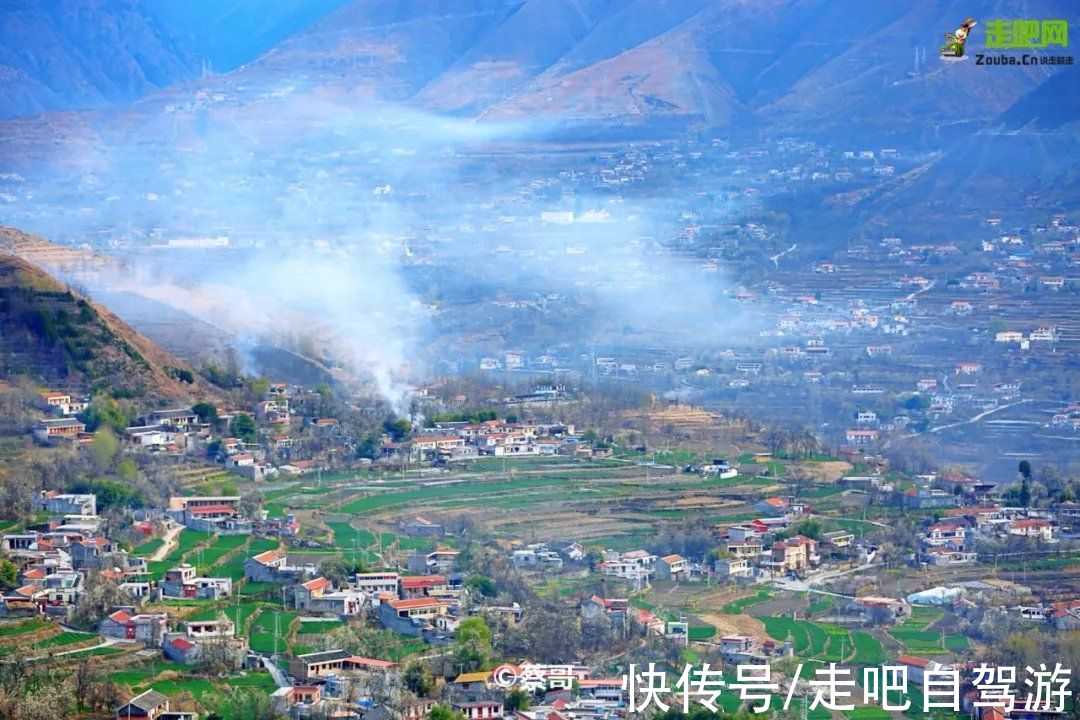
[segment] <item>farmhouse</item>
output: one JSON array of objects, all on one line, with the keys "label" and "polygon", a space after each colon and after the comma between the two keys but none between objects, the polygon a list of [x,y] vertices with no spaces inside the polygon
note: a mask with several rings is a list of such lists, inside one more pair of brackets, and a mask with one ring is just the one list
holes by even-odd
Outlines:
[{"label": "farmhouse", "polygon": [[359,591],[349,590],[336,590],[332,581],[324,577],[319,577],[297,585],[293,592],[295,606],[297,610],[309,612],[330,614],[339,616],[352,615],[358,614],[363,606],[363,597]]},{"label": "farmhouse", "polygon": [[40,505],[44,511],[59,515],[69,515],[96,516],[96,496],[92,494],[64,494],[53,491],[42,491],[39,500]]},{"label": "farmhouse", "polygon": [[141,641],[150,647],[159,647],[168,628],[168,616],[164,613],[134,613],[129,609],[120,608],[103,618],[98,625],[98,631],[101,635],[112,638]]},{"label": "farmhouse", "polygon": [[297,582],[304,569],[287,565],[287,559],[285,553],[279,550],[269,550],[244,560],[244,579],[253,582],[290,583]]},{"label": "farmhouse", "polygon": [[1054,538],[1055,526],[1051,522],[1038,519],[1022,519],[1018,520],[1013,520],[1008,527],[1008,534],[1018,536],[1038,539],[1045,542],[1053,542]]},{"label": "farmhouse", "polygon": [[290,674],[304,682],[310,682],[323,679],[332,674],[351,671],[370,672],[379,672],[384,673],[396,666],[393,662],[372,659],[356,656],[344,650],[329,650],[329,651],[301,654],[290,660],[289,666]]},{"label": "farmhouse", "polygon": [[775,542],[771,549],[771,559],[764,564],[779,572],[784,573],[798,571],[805,569],[818,560],[816,541],[800,535],[789,539]]},{"label": "farmhouse", "polygon": [[161,586],[162,597],[181,598],[218,599],[229,596],[232,591],[232,580],[227,577],[214,578],[210,577],[197,577],[195,566],[185,563],[177,567],[166,571]]},{"label": "farmhouse", "polygon": [[193,712],[170,711],[169,698],[154,690],[146,690],[119,707],[116,712],[116,719],[139,718],[145,718],[149,720],[196,720],[198,716]]},{"label": "farmhouse", "polygon": [[722,579],[733,579],[749,577],[753,575],[753,570],[750,566],[748,559],[733,557],[716,561],[714,565],[714,572]]},{"label": "farmhouse", "polygon": [[657,579],[674,580],[678,579],[687,573],[687,560],[681,556],[676,554],[661,557],[656,564],[656,575]]},{"label": "farmhouse", "polygon": [[74,418],[65,418],[67,419],[44,420],[39,421],[34,432],[36,437],[43,442],[51,442],[61,440],[76,440],[80,434],[85,432],[86,428],[85,424]]}]

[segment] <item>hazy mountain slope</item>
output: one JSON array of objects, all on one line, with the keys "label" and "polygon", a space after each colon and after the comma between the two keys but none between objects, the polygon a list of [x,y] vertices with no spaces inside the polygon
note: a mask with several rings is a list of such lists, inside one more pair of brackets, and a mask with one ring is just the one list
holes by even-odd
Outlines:
[{"label": "hazy mountain slope", "polygon": [[1030,206],[1070,207],[1080,193],[1080,173],[1074,160],[1080,152],[1080,93],[1077,82],[1080,72],[1075,67],[1059,73],[1037,88],[1022,96],[984,129],[949,145],[946,151],[910,182],[898,181],[881,192],[867,196],[860,205],[874,208],[878,214],[901,216],[915,204],[928,208],[938,207],[943,214],[994,213],[996,199],[1011,202],[1022,200]]},{"label": "hazy mountain slope", "polygon": [[214,70],[229,70],[256,57],[346,0],[199,0],[180,2],[155,2],[151,0],[7,0],[0,8],[0,118],[28,115],[45,111],[100,107],[112,103],[128,101],[164,87],[198,77],[206,60]]},{"label": "hazy mountain slope", "polygon": [[[207,25],[220,18],[224,28],[253,17],[253,31],[234,46],[252,51],[258,41],[303,25],[269,51],[232,72],[164,90],[136,103],[133,113],[71,122],[65,129],[82,148],[95,133],[138,143],[140,135],[172,136],[176,145],[198,144],[214,134],[240,133],[259,142],[278,142],[267,135],[288,126],[290,141],[325,135],[342,113],[397,115],[396,108],[371,103],[393,102],[427,111],[492,121],[514,120],[516,129],[533,132],[569,126],[597,137],[618,127],[620,133],[672,134],[689,128],[811,135],[828,142],[839,136],[853,143],[927,142],[935,147],[996,122],[998,115],[1060,71],[977,67],[973,60],[951,63],[937,58],[937,46],[960,19],[936,0],[894,1],[870,4],[856,0],[452,0],[405,2],[390,0],[319,0],[310,6],[291,0],[260,16],[254,0],[230,0],[208,16]],[[982,0],[964,11],[979,17],[1068,16],[1066,0]],[[25,158],[40,153],[41,140],[26,126],[0,127],[0,157]],[[154,21],[202,39],[198,52],[223,43],[221,28],[203,33],[195,14],[174,9],[167,22],[162,11]],[[984,46],[984,29],[977,29],[970,43],[970,55]],[[50,137],[50,147],[61,148],[64,138]],[[129,0],[120,7],[137,8],[136,0]],[[1055,108],[1046,104],[1044,122]]]},{"label": "hazy mountain slope", "polygon": [[544,74],[525,92],[487,111],[484,118],[493,120],[526,119],[546,116],[575,123],[604,122],[639,124],[673,117],[715,125],[727,124],[741,106],[728,80],[710,63],[706,53],[694,43],[692,29],[679,27],[618,55],[565,75]]},{"label": "hazy mountain slope", "polygon": [[[917,132],[949,132],[951,127],[987,123],[1024,94],[1048,79],[1045,71],[999,69],[976,66],[973,56],[984,48],[985,37],[979,28],[969,41],[968,58],[959,62],[942,61],[936,52],[939,41],[955,21],[948,20],[935,2],[919,2],[894,21],[870,28],[843,53],[819,65],[758,110],[759,117],[778,124],[805,127],[811,117],[815,131],[824,134],[848,128],[865,137]],[[1063,13],[1062,3],[1048,1],[1021,5],[1014,2],[984,3],[984,8],[973,7],[969,13],[980,17],[1053,16]],[[925,61],[916,65],[915,51],[925,52]]]},{"label": "hazy mountain slope", "polygon": [[438,0],[422,3],[402,3],[391,0],[355,0],[285,41],[236,74],[241,81],[259,86],[300,75],[317,84],[321,92],[345,93],[350,97],[403,101],[411,97],[451,65],[512,9],[502,0]]},{"label": "hazy mountain slope", "polygon": [[226,72],[252,60],[313,22],[345,4],[347,0],[216,0],[185,0],[181,2],[146,2],[145,12],[158,20],[163,27],[197,58],[206,60],[214,72]]},{"label": "hazy mountain slope", "polygon": [[[590,36],[610,4],[607,0],[527,0],[499,21],[487,28],[476,43],[418,93],[415,100],[426,107],[441,111],[467,113],[476,112],[496,102],[542,73],[585,38]],[[522,38],[531,38],[523,48]]]},{"label": "hazy mountain slope", "polygon": [[158,399],[183,399],[209,390],[205,383],[184,364],[135,331],[108,310],[88,300],[35,265],[14,255],[0,252],[0,334],[5,338],[0,370],[4,376],[26,375],[47,386],[80,388],[91,393],[103,388],[132,396]]},{"label": "hazy mountain slope", "polygon": [[1014,130],[1025,128],[1045,130],[1060,130],[1071,124],[1075,127],[1080,121],[1080,68],[1074,65],[1067,68],[1050,77],[1047,81],[1020,98],[1000,116],[1000,120],[1005,129]]},{"label": "hazy mountain slope", "polygon": [[111,102],[130,99],[173,82],[193,76],[199,64],[170,38],[168,33],[135,2],[105,2],[13,0],[4,4],[0,19],[0,117],[30,114],[47,110],[99,106]]}]

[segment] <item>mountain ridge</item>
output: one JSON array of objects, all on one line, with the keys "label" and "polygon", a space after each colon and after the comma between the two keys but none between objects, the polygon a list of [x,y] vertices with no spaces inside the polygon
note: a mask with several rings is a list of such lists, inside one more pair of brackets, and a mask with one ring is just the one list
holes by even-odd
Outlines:
[{"label": "mountain ridge", "polygon": [[[109,309],[93,301],[35,264],[11,251],[9,246],[0,249],[0,327],[4,341],[1,363],[4,376],[25,375],[46,386],[62,387],[91,393],[107,391],[115,395],[163,401],[190,400],[219,394],[184,362],[173,356],[134,330]],[[12,228],[0,228],[0,239],[17,241],[22,233]]]}]

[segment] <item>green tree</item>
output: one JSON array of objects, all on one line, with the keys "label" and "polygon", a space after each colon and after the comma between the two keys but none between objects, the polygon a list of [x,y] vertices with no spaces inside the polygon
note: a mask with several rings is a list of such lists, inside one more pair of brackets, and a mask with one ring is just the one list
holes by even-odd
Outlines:
[{"label": "green tree", "polygon": [[1022,507],[1029,507],[1031,500],[1031,491],[1028,478],[1024,477],[1021,482],[1020,488],[1018,494],[1018,501]]},{"label": "green tree", "polygon": [[1032,467],[1030,462],[1026,459],[1020,461],[1018,465],[1018,471],[1022,477],[1026,479],[1030,479],[1032,475]]},{"label": "green tree", "polygon": [[250,415],[242,413],[233,417],[229,427],[230,432],[233,436],[246,442],[255,442],[256,438],[256,424],[254,418]]},{"label": "green tree", "polygon": [[89,405],[79,417],[86,424],[89,430],[94,431],[103,427],[109,428],[118,433],[123,433],[130,423],[131,419],[115,399],[106,394],[101,394],[94,397]]},{"label": "green tree", "polygon": [[454,654],[458,663],[465,667],[474,668],[482,665],[487,660],[491,653],[491,631],[482,617],[472,616],[460,622],[456,637]]},{"label": "green tree", "polygon": [[103,426],[95,432],[91,446],[95,467],[100,471],[110,468],[119,450],[119,443],[116,436],[108,426]]},{"label": "green tree", "polygon": [[493,580],[485,576],[478,574],[473,574],[466,579],[465,584],[470,590],[475,590],[485,597],[491,597],[497,594],[497,589]]},{"label": "green tree", "polygon": [[358,445],[356,453],[358,458],[377,459],[379,455],[380,444],[378,438],[374,436],[367,436]]},{"label": "green tree", "polygon": [[528,709],[531,697],[522,687],[514,687],[510,692],[505,695],[504,704],[505,710],[509,712],[524,711]]},{"label": "green tree", "polygon": [[217,418],[217,407],[211,403],[203,401],[192,406],[192,411],[199,419],[203,423],[213,423]]},{"label": "green tree", "polygon": [[129,483],[133,482],[137,479],[138,475],[137,467],[134,461],[130,458],[124,458],[116,465],[116,475],[121,479]]},{"label": "green tree", "polygon": [[11,589],[17,587],[19,566],[5,558],[0,560],[0,586],[4,589]]},{"label": "green tree", "polygon": [[435,705],[428,714],[428,720],[463,720],[463,716],[461,713],[455,712],[442,705]]},{"label": "green tree", "polygon": [[422,698],[427,696],[434,688],[434,680],[433,673],[423,664],[419,662],[413,662],[408,665],[403,674],[402,681],[406,688],[415,695]]},{"label": "green tree", "polygon": [[402,418],[397,420],[389,419],[383,423],[383,428],[390,436],[394,442],[400,442],[408,438],[412,430],[412,423],[407,419]]}]

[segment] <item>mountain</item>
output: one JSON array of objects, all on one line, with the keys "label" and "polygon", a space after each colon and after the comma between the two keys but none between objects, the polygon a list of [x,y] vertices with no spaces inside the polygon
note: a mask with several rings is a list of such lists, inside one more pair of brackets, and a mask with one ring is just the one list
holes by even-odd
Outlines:
[{"label": "mountain", "polygon": [[[358,108],[392,102],[432,113],[489,122],[529,123],[542,132],[565,127],[672,134],[693,126],[731,132],[771,131],[885,140],[893,135],[935,143],[983,126],[1056,73],[995,71],[970,62],[945,63],[936,56],[940,42],[967,13],[983,17],[1066,17],[1071,7],[1063,0],[982,0],[958,13],[944,8],[938,0],[874,3],[850,0],[483,0],[412,2],[352,0],[299,30],[256,59],[199,86],[201,93],[257,98],[232,108],[234,115],[289,116],[299,108]],[[181,89],[161,101],[181,107],[192,91]],[[970,40],[970,55],[984,48],[985,37],[979,29]]]},{"label": "mountain", "polygon": [[[323,104],[404,103],[426,111],[478,119],[649,129],[657,125],[790,130],[874,137],[964,131],[994,118],[1056,73],[1002,70],[938,60],[937,46],[963,17],[1068,17],[1072,6],[1064,0],[977,0],[956,12],[936,0],[871,3],[853,0],[433,0],[424,3],[387,0],[243,0],[152,3],[143,0],[37,3],[19,0],[4,10],[0,94],[9,115],[53,108],[91,106],[137,97],[167,85],[195,80],[206,63],[221,74],[166,90],[157,106],[183,106],[195,93],[224,93]],[[986,37],[979,27],[969,42],[969,55],[983,48]],[[256,102],[252,112],[273,112],[276,108]]]},{"label": "mountain", "polygon": [[0,359],[0,374],[6,378],[16,375],[27,375],[43,386],[79,389],[92,393],[106,389],[114,395],[161,400],[181,400],[215,394],[188,366],[133,330],[109,310],[93,302],[35,265],[13,254],[0,251],[0,337],[4,337]]},{"label": "mountain", "polygon": [[0,118],[30,115],[46,111],[101,107],[134,99],[168,86],[197,78],[205,67],[227,72],[256,57],[322,15],[341,5],[344,0],[277,0],[271,4],[257,0],[188,0],[182,3],[145,0],[9,0],[0,11]]},{"label": "mountain", "polygon": [[152,90],[196,75],[197,63],[169,38],[163,29],[133,3],[87,3],[71,0],[44,3],[31,0],[15,0],[4,5],[0,32],[0,117],[27,115],[49,110],[99,106],[112,102],[132,99]]}]

